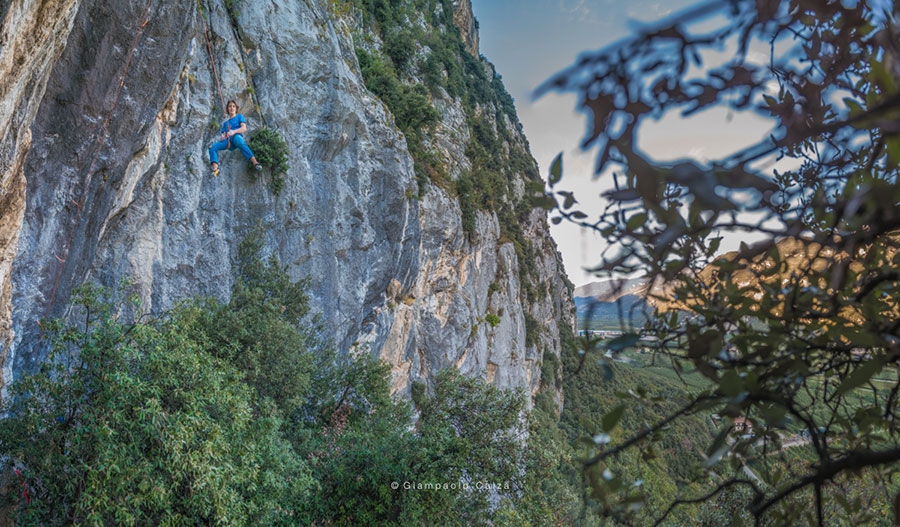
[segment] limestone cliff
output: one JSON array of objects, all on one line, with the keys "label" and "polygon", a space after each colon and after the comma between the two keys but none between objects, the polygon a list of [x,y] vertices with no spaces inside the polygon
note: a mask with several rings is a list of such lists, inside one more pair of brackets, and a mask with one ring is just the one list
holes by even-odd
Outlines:
[{"label": "limestone cliff", "polygon": [[477,28],[477,22],[473,15],[471,7],[471,0],[453,0],[454,16],[454,22],[459,29],[467,50],[475,57],[479,57],[479,38]]},{"label": "limestone cliff", "polygon": [[[237,244],[260,223],[266,230],[265,249],[278,257],[294,278],[312,277],[311,298],[338,350],[379,354],[394,366],[394,390],[402,393],[440,368],[453,367],[506,387],[539,388],[543,353],[560,354],[559,327],[572,327],[571,293],[542,212],[527,207],[526,176],[510,177],[508,201],[523,210],[514,229],[523,237],[511,241],[499,215],[488,208],[474,211],[475,236],[463,226],[465,214],[452,182],[472,167],[466,148],[471,134],[459,96],[439,90],[429,96],[440,120],[422,143],[440,156],[446,184],[423,183],[410,152],[410,139],[399,130],[389,109],[364,83],[356,50],[368,30],[342,0],[174,2],[170,0],[0,0],[0,205],[0,361],[6,383],[42,359],[38,321],[44,316],[64,316],[71,289],[87,279],[113,286],[124,277],[133,281],[149,311],[162,312],[180,300],[193,295],[228,297]],[[239,152],[224,153],[220,177],[209,174],[206,149],[221,119],[222,97],[237,100],[252,129],[265,125],[281,133],[292,151],[284,189],[277,195],[250,175]],[[514,131],[500,146],[504,151],[528,147],[516,123],[499,123],[493,117],[485,122]],[[461,35],[472,34],[475,26],[468,1],[454,2],[454,20],[468,21]],[[414,71],[405,82],[416,83]]]}]

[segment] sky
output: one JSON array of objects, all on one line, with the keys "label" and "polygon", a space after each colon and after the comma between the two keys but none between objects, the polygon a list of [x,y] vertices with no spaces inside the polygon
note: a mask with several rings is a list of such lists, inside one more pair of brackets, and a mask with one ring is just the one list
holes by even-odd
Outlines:
[{"label": "sky", "polygon": [[[576,61],[581,52],[597,50],[631,35],[639,25],[653,22],[696,4],[697,0],[471,0],[474,13],[479,24],[480,52],[493,64],[516,103],[517,113],[545,180],[551,162],[558,153],[563,152],[563,178],[557,189],[572,190],[585,211],[598,211],[602,204],[598,195],[607,189],[592,176],[596,152],[580,152],[579,146],[588,125],[585,115],[577,111],[575,94],[550,93],[534,101],[532,93],[540,84]],[[676,118],[668,118],[647,128],[639,140],[642,148],[658,160],[692,157],[703,159],[732,152],[764,136],[769,127],[757,117],[728,115],[725,111],[703,113],[687,121]],[[599,264],[604,244],[598,234],[564,222],[558,226],[551,226],[551,231],[561,253],[568,276],[576,286],[589,283],[598,279],[584,270]],[[726,239],[722,250],[730,250]],[[740,240],[733,240],[735,249]]]}]

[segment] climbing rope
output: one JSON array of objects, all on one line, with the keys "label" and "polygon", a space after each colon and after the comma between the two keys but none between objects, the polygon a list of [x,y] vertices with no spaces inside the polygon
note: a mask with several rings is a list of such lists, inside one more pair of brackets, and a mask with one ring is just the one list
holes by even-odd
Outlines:
[{"label": "climbing rope", "polygon": [[206,41],[210,61],[220,100],[222,111],[227,113],[223,93],[221,87],[213,53],[211,43],[209,39],[207,25],[206,26],[205,16],[202,11],[202,6],[198,2],[198,13],[202,23],[204,36]]},{"label": "climbing rope", "polygon": [[[150,8],[152,0],[147,0],[144,12],[134,40],[126,60],[123,72],[114,97],[113,104],[103,123],[92,159],[84,184],[80,201],[71,200],[75,207],[75,216],[62,251],[62,256],[55,254],[55,258],[59,263],[54,282],[47,304],[44,318],[49,317],[55,298],[56,293],[66,261],[74,234],[80,219],[80,215],[88,196],[88,192],[96,164],[105,142],[111,120],[117,106],[130,66],[134,53],[138,45],[144,30],[149,21]],[[34,354],[37,359],[37,347]]]},{"label": "climbing rope", "polygon": [[26,479],[25,479],[20,470],[17,467],[14,472],[21,482],[22,490],[22,496],[24,500],[26,505],[30,505],[30,498]]},{"label": "climbing rope", "polygon": [[[220,100],[222,110],[227,116],[227,109],[225,106],[225,99],[221,87],[211,43],[209,39],[205,16],[202,12],[202,6],[198,1],[198,11],[203,27],[203,31],[207,46],[209,59]],[[251,97],[251,101],[254,102],[255,106],[264,126],[267,126],[265,118],[261,111],[257,96],[254,94],[256,90],[250,91]],[[231,148],[230,138],[228,138],[228,147]],[[252,85],[252,79],[248,78],[248,83]],[[243,51],[241,50],[242,59],[247,59],[243,55]]]}]

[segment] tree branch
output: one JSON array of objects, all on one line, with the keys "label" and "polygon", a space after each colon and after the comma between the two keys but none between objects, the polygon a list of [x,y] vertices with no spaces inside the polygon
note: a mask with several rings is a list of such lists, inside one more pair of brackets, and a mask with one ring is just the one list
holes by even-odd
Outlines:
[{"label": "tree branch", "polygon": [[665,519],[672,513],[677,506],[702,503],[714,497],[726,489],[739,485],[749,485],[757,497],[761,497],[765,494],[750,480],[731,479],[719,485],[713,490],[705,495],[696,498],[688,499],[679,499],[672,502],[662,516],[658,518],[654,524],[654,527],[660,526]]},{"label": "tree branch", "polygon": [[761,517],[769,508],[802,489],[811,485],[821,485],[830,481],[843,472],[868,467],[888,464],[900,461],[900,447],[881,451],[852,451],[841,458],[833,461],[824,461],[815,472],[803,478],[786,488],[773,495],[766,500],[752,505],[750,509],[754,516]]}]

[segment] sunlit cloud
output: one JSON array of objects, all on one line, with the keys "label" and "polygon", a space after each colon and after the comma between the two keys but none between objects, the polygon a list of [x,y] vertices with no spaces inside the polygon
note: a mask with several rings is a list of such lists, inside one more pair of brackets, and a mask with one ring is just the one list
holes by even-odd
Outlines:
[{"label": "sunlit cloud", "polygon": [[649,3],[641,3],[630,5],[626,11],[626,14],[629,19],[642,22],[657,21],[672,14],[673,10],[670,2],[651,2]]},{"label": "sunlit cloud", "polygon": [[687,155],[688,158],[694,159],[703,163],[710,161],[706,148],[699,146],[688,148]]},{"label": "sunlit cloud", "polygon": [[593,8],[589,5],[587,0],[559,0],[558,4],[560,9],[572,19],[595,19],[596,14]]}]

